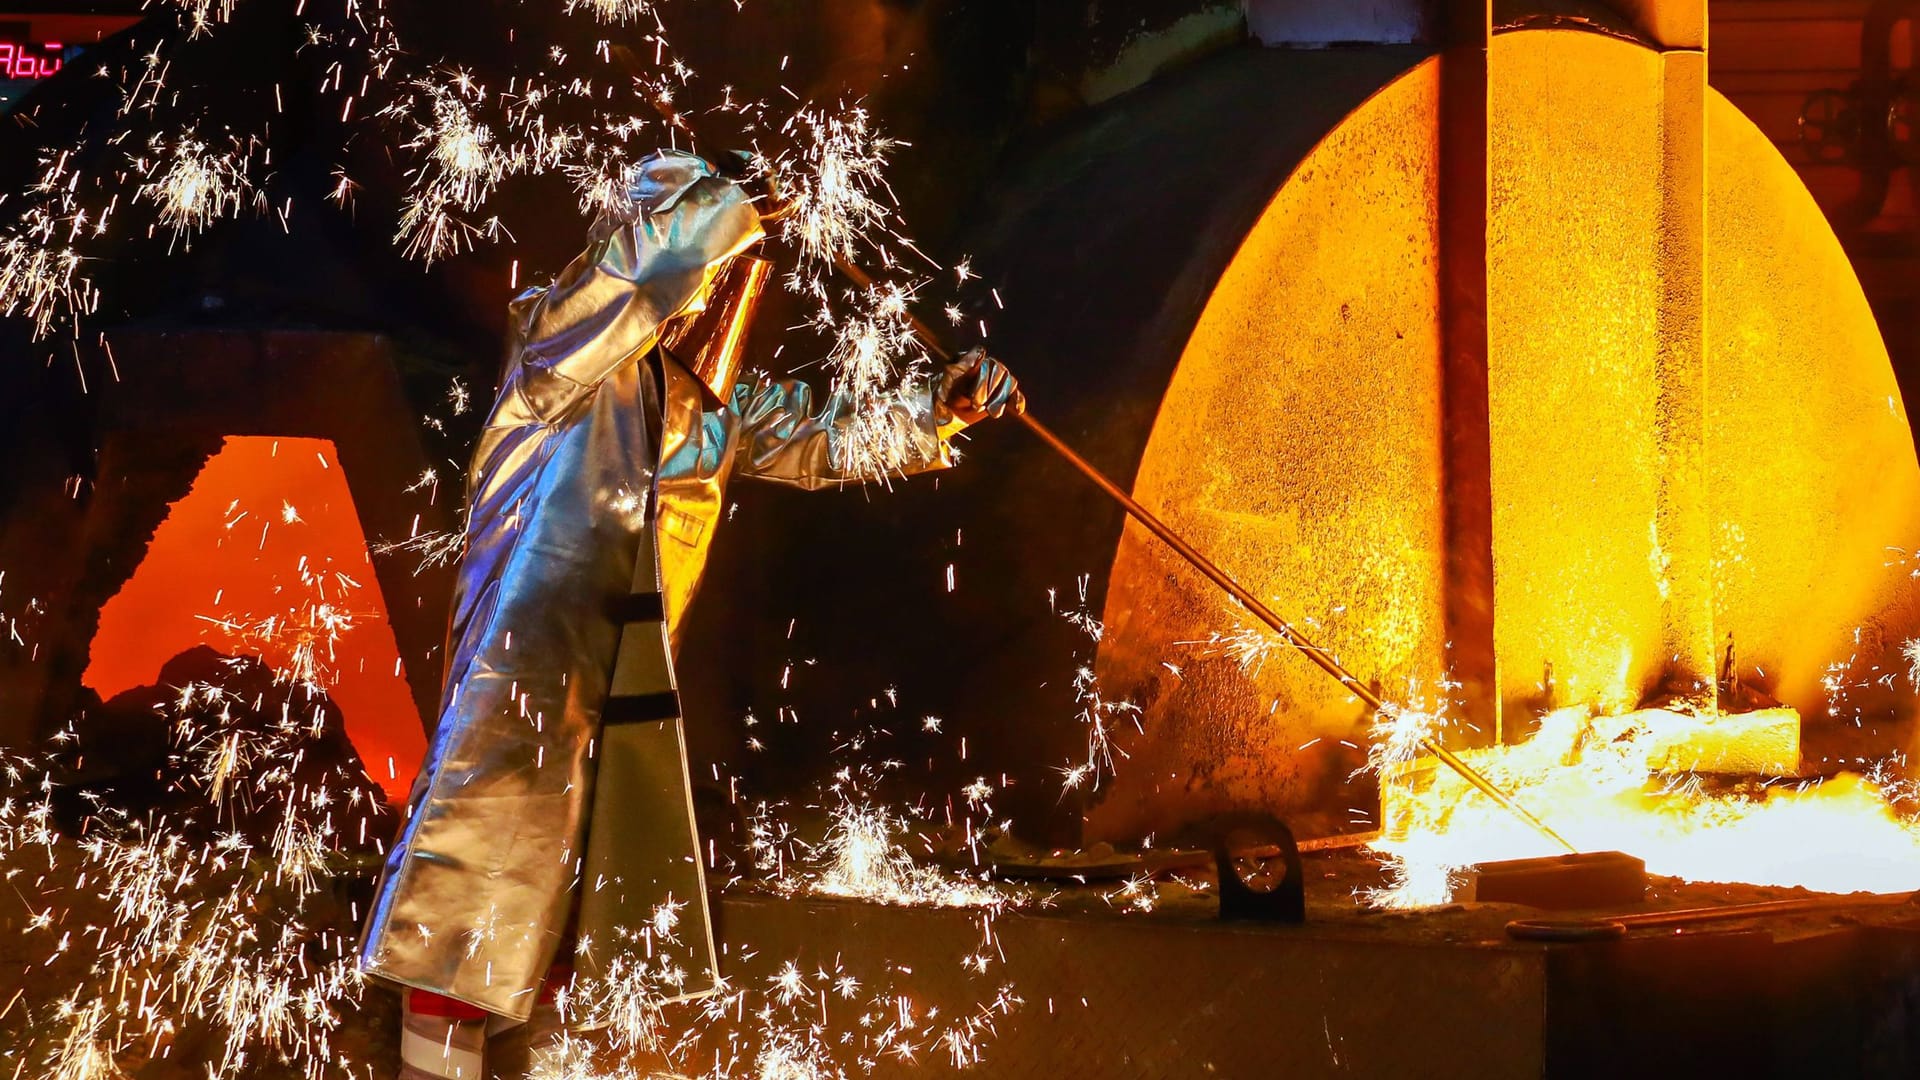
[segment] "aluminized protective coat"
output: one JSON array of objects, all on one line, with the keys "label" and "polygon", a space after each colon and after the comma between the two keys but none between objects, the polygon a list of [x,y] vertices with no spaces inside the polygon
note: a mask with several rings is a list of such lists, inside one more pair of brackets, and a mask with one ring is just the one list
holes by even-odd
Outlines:
[{"label": "aluminized protective coat", "polygon": [[[525,1018],[562,941],[576,888],[594,778],[592,753],[620,634],[609,607],[632,586],[641,529],[655,529],[661,593],[670,628],[677,625],[697,586],[728,478],[736,473],[811,489],[860,479],[838,466],[854,404],[835,394],[818,405],[806,383],[756,380],[720,403],[692,373],[656,347],[666,321],[701,308],[720,268],[763,237],[759,217],[746,194],[691,155],[667,153],[641,163],[630,221],[607,216],[594,226],[590,247],[549,286],[516,299],[502,385],[471,462],[466,548],[453,603],[445,687],[433,741],[412,795],[409,817],[388,861],[361,945],[362,965],[369,974],[448,996],[509,1017]],[[931,381],[906,388],[885,415],[906,437],[902,473],[945,467],[951,460]],[[634,920],[643,921],[661,897],[637,897]]]}]

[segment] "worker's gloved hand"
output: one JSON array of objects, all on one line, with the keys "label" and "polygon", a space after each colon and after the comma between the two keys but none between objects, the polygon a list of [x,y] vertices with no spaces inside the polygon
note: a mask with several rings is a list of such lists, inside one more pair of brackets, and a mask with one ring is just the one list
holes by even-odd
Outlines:
[{"label": "worker's gloved hand", "polygon": [[991,418],[998,418],[1010,411],[1016,414],[1025,413],[1025,400],[1017,381],[1004,364],[987,355],[984,349],[974,348],[945,366],[936,385],[936,410],[961,425],[970,425]]},{"label": "worker's gloved hand", "polygon": [[763,222],[779,221],[793,210],[793,193],[785,186],[774,162],[757,154],[740,151],[728,151],[716,157],[714,164],[717,173],[737,185],[750,196]]}]

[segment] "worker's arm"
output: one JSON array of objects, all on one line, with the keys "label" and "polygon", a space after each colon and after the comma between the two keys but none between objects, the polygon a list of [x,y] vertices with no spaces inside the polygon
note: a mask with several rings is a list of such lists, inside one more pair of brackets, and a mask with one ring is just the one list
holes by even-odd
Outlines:
[{"label": "worker's arm", "polygon": [[737,417],[740,430],[735,470],[742,475],[812,489],[947,468],[954,460],[950,439],[972,423],[1024,408],[1024,400],[1013,377],[1001,363],[976,350],[922,378],[911,381],[887,398],[858,403],[847,393],[832,393],[816,407],[813,387],[795,380],[764,381],[736,386],[729,408]]}]

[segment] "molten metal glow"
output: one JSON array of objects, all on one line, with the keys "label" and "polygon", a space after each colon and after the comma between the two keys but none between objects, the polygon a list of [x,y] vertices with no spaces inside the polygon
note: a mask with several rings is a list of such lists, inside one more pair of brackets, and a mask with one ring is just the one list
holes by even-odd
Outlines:
[{"label": "molten metal glow", "polygon": [[[1663,126],[1668,57],[1629,42],[1591,33],[1528,30],[1494,37],[1489,68],[1487,282],[1490,595],[1449,595],[1448,477],[1438,217],[1439,63],[1420,64],[1354,110],[1307,154],[1249,230],[1209,296],[1164,395],[1132,494],[1371,683],[1444,687],[1453,661],[1449,611],[1488,612],[1503,717],[1525,717],[1563,705],[1621,714],[1672,691],[1698,694],[1728,663],[1741,686],[1800,710],[1811,726],[1874,722],[1911,711],[1909,656],[1895,649],[1916,632],[1912,551],[1920,534],[1920,469],[1894,374],[1846,254],[1785,158],[1721,96],[1705,95],[1703,265],[1673,262],[1689,238],[1667,202],[1683,141]],[[1365,797],[1341,784],[1360,758],[1358,702],[1298,655],[1264,655],[1238,628],[1245,613],[1145,531],[1129,524],[1114,555],[1096,671],[1113,692],[1144,703],[1143,736],[1120,741],[1131,762],[1087,816],[1090,836],[1127,841],[1232,807],[1331,817]],[[1582,785],[1583,770],[1500,750],[1488,770],[1513,772],[1518,801],[1579,843],[1617,845],[1668,872],[1756,881],[1807,879],[1850,888],[1848,873],[1787,870],[1743,850],[1751,831],[1851,805],[1864,851],[1913,852],[1885,803],[1838,779],[1799,795],[1783,787],[1729,792],[1718,780],[1674,793],[1660,777],[1711,761],[1654,760],[1659,724],[1630,739],[1640,767]],[[1507,821],[1462,827],[1484,804],[1473,794],[1455,825],[1439,805],[1394,844],[1445,848],[1421,866],[1543,851],[1521,825],[1507,845]],[[1446,710],[1405,700],[1374,733],[1376,765],[1403,759]],[[1669,362],[1687,354],[1677,293],[1698,277],[1707,317],[1696,364]],[[1639,837],[1655,823],[1695,835]],[[1816,843],[1809,830],[1780,859]],[[1710,851],[1721,830],[1735,855]]]},{"label": "molten metal glow", "polygon": [[[1832,892],[1920,890],[1920,820],[1895,808],[1914,799],[1913,788],[1894,779],[1894,762],[1865,775],[1842,774],[1820,781],[1719,779],[1683,769],[1725,748],[1727,741],[1711,729],[1722,720],[1656,710],[1597,717],[1582,707],[1547,713],[1534,737],[1519,745],[1458,752],[1524,805],[1538,810],[1582,851],[1619,850],[1644,858],[1650,871],[1691,880],[1797,886]],[[1447,902],[1461,870],[1479,862],[1558,854],[1536,833],[1427,757],[1387,765],[1382,774],[1383,838],[1375,847],[1397,860],[1397,885],[1367,899],[1384,906],[1420,906]],[[1770,735],[1753,754],[1768,759],[1778,738]]]},{"label": "molten metal glow", "polygon": [[282,681],[330,695],[342,708],[348,733],[372,777],[396,804],[402,801],[426,744],[416,725],[392,720],[416,713],[349,487],[332,443],[322,439],[236,436],[226,440],[157,529],[141,564],[103,609],[82,681],[105,698],[154,682],[164,663],[203,642],[228,655],[256,656],[275,670]]}]

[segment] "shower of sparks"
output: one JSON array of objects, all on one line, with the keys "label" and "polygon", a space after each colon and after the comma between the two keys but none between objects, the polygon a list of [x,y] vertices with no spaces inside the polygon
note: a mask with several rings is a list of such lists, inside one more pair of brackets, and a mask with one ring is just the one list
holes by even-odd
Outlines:
[{"label": "shower of sparks", "polygon": [[[1139,730],[1141,710],[1134,703],[1124,700],[1110,700],[1103,696],[1094,666],[1084,665],[1076,670],[1072,683],[1077,707],[1076,718],[1086,734],[1087,748],[1084,758],[1069,761],[1055,770],[1061,777],[1062,794],[1084,787],[1096,791],[1103,780],[1114,773],[1115,753],[1125,756],[1114,744],[1115,723],[1130,722]],[[1054,608],[1061,617],[1097,643],[1103,638],[1105,627],[1093,614],[1088,598],[1089,578],[1084,575],[1077,579],[1078,604],[1065,612]],[[1049,604],[1054,605],[1056,594],[1049,589]]]},{"label": "shower of sparks", "polygon": [[334,667],[341,638],[352,631],[362,616],[347,606],[347,600],[361,585],[352,578],[339,572],[317,570],[303,558],[295,571],[304,589],[301,603],[293,610],[264,614],[197,616],[222,634],[234,653],[276,657],[276,678],[317,691],[326,690],[334,682]]},{"label": "shower of sparks", "polygon": [[600,975],[574,977],[557,1003],[568,1024],[607,1031],[611,1045],[618,1049],[660,1050],[674,1038],[686,1038],[692,1033],[676,1031],[667,1024],[663,1011],[664,1003],[678,994],[686,974],[652,949],[655,944],[677,940],[671,928],[659,934],[653,926],[621,929],[618,941],[590,943],[602,966]]},{"label": "shower of sparks", "polygon": [[[906,329],[905,310],[922,282],[900,275],[907,258],[926,260],[901,229],[884,169],[899,143],[883,135],[859,105],[820,106],[803,100],[790,109],[736,96],[733,86],[705,89],[669,44],[660,6],[650,0],[567,0],[565,11],[606,25],[641,24],[640,48],[582,50],[530,47],[492,87],[454,61],[431,63],[401,40],[401,20],[386,12],[373,19],[350,3],[344,15],[300,8],[306,32],[289,65],[317,75],[315,92],[334,101],[349,144],[370,128],[405,170],[391,237],[406,256],[431,264],[484,244],[511,240],[515,208],[498,196],[508,178],[555,173],[571,180],[586,219],[630,221],[634,163],[660,145],[681,145],[695,136],[690,118],[722,111],[738,122],[742,145],[755,147],[757,167],[791,205],[776,228],[800,255],[787,287],[819,304],[833,392],[852,405],[849,421],[836,437],[836,457],[853,476],[879,481],[924,454],[924,352]],[[266,125],[214,139],[195,134],[221,122],[217,89],[170,84],[176,57],[229,20],[233,0],[162,0],[178,17],[150,21],[136,59],[102,67],[101,75],[121,82],[120,130],[105,133],[108,146],[147,131],[144,153],[119,170],[80,169],[102,136],[92,131],[45,155],[41,180],[0,228],[0,312],[29,321],[37,338],[72,328],[103,301],[88,273],[91,247],[117,209],[136,202],[156,209],[150,230],[184,241],[251,206],[286,223],[297,214],[293,196],[274,190],[272,130]],[[878,284],[850,293],[832,286],[832,262],[872,255]],[[327,198],[344,206],[357,185],[337,163]],[[964,264],[953,272],[956,285],[973,276]],[[961,308],[946,304],[949,319],[963,320]]]},{"label": "shower of sparks", "polygon": [[584,10],[603,23],[622,25],[639,20],[653,11],[653,0],[566,0],[565,11],[570,14],[580,10]]},{"label": "shower of sparks", "polygon": [[100,295],[90,280],[79,272],[84,259],[76,245],[105,228],[108,211],[83,209],[76,189],[81,178],[70,152],[42,153],[38,181],[28,194],[30,200],[18,216],[0,229],[0,313],[29,321],[36,337],[44,337],[59,325],[69,324],[97,309]]},{"label": "shower of sparks", "polygon": [[1902,654],[1908,665],[1907,678],[1910,688],[1920,693],[1920,637],[1907,641],[1902,647]]},{"label": "shower of sparks", "polygon": [[[896,905],[982,908],[993,912],[1018,903],[1018,894],[983,884],[961,873],[920,865],[901,842],[914,831],[910,818],[885,806],[873,793],[886,774],[900,767],[895,761],[838,770],[817,808],[827,813],[826,833],[815,842],[801,841],[799,833],[776,813],[777,807],[762,804],[749,817],[749,852],[776,890],[787,895],[828,895]],[[963,787],[961,794],[971,812],[990,818],[993,787],[983,778]],[[856,752],[865,747],[868,734],[849,739],[841,749]]]},{"label": "shower of sparks", "polygon": [[905,823],[885,808],[849,800],[836,809],[823,849],[825,867],[802,881],[807,891],[825,895],[863,899],[880,903],[943,907],[997,907],[1007,902],[1008,894],[947,872],[919,866],[897,841]]},{"label": "shower of sparks", "polygon": [[1128,911],[1145,914],[1154,911],[1159,902],[1158,884],[1151,875],[1142,874],[1129,877],[1120,888],[1104,895],[1104,899],[1109,903]]},{"label": "shower of sparks", "polygon": [[[325,673],[232,659],[218,681],[192,681],[171,691],[162,710],[168,736],[166,802],[160,810],[135,810],[73,788],[66,778],[88,749],[71,731],[56,737],[57,752],[36,758],[0,753],[0,872],[19,884],[31,914],[24,931],[39,945],[59,999],[29,995],[0,1021],[0,1074],[107,1079],[131,1062],[181,1046],[208,1047],[204,1074],[212,1080],[247,1075],[263,1061],[283,1061],[306,1080],[364,1075],[365,1065],[341,1057],[337,1038],[366,989],[353,953],[360,913],[337,898],[339,881],[371,878],[390,827],[376,788],[357,767],[324,764],[343,745],[336,715],[317,689]],[[955,961],[980,986],[966,997],[927,1000],[913,990],[911,972],[881,958],[864,970],[849,960],[789,959],[766,978],[747,978],[670,1015],[664,1008],[686,979],[660,947],[680,934],[688,906],[670,896],[639,924],[582,946],[601,961],[601,975],[575,977],[557,1002],[566,1018],[606,1030],[605,1044],[568,1038],[544,1049],[533,1075],[584,1080],[642,1080],[633,1052],[664,1055],[684,1075],[723,1080],[762,1078],[767,1067],[805,1067],[821,1078],[869,1071],[879,1063],[941,1059],[960,1069],[981,1062],[1002,1018],[1023,1004],[1014,989],[991,975],[1000,955],[991,918],[1017,898],[959,874],[917,866],[902,845],[909,819],[866,798],[847,769],[832,787],[837,804],[826,838],[796,855],[772,886],[780,892],[858,897],[888,903],[978,908],[982,939]],[[340,583],[325,574],[301,579],[316,594],[281,621],[288,626],[339,599]],[[992,786],[981,779],[962,793],[984,814]],[[756,835],[791,840],[792,828],[757,822]],[[229,615],[218,621],[246,630],[262,620]]]},{"label": "shower of sparks", "polygon": [[796,247],[804,263],[819,266],[858,256],[860,244],[870,242],[870,234],[884,226],[894,201],[883,177],[887,156],[899,144],[878,134],[863,109],[855,107],[833,112],[804,108],[793,115],[784,129],[798,143],[794,151],[779,162],[778,169],[792,201],[792,212],[782,223],[782,236]]},{"label": "shower of sparks", "polygon": [[[388,107],[387,114],[414,124],[413,135],[402,147],[416,154],[418,163],[408,173],[409,188],[394,238],[407,255],[429,263],[470,247],[477,237],[498,235],[497,218],[483,224],[472,223],[463,216],[481,207],[508,172],[523,170],[529,159],[523,151],[498,145],[493,129],[476,118],[474,108],[488,97],[487,91],[463,72],[451,72],[443,80],[416,80],[412,85],[418,96],[401,97]],[[424,98],[426,117],[414,119]]]},{"label": "shower of sparks", "polygon": [[[837,960],[807,965],[789,960],[753,986],[731,989],[702,1003],[707,1016],[715,1021],[744,1015],[752,1019],[753,1037],[727,1047],[742,1072],[723,1064],[712,1067],[705,1077],[740,1076],[740,1080],[828,1080],[870,1073],[884,1061],[898,1068],[938,1055],[956,1069],[978,1064],[999,1020],[1024,1004],[1011,987],[1002,985],[981,997],[968,1011],[948,1010],[921,1000],[893,983],[886,972],[876,972],[881,981],[871,984]],[[628,1077],[617,1064],[613,1073],[558,1074]]]},{"label": "shower of sparks", "polygon": [[104,1028],[109,1017],[104,1002],[96,1000],[82,1006],[72,1000],[60,1002],[56,1021],[65,1027],[64,1036],[45,1061],[51,1080],[105,1080],[117,1073],[113,1055],[105,1049]]},{"label": "shower of sparks", "polygon": [[1215,631],[1203,640],[1179,641],[1178,645],[1197,646],[1201,656],[1229,656],[1246,676],[1251,677],[1257,676],[1276,649],[1286,643],[1265,628],[1243,626],[1226,633]]},{"label": "shower of sparks", "polygon": [[1412,760],[1424,752],[1423,744],[1434,736],[1444,721],[1441,715],[1388,702],[1378,710],[1371,724],[1367,769],[1377,774],[1383,774]]},{"label": "shower of sparks", "polygon": [[379,542],[370,546],[373,554],[382,556],[399,553],[409,553],[417,558],[414,575],[457,562],[465,548],[465,534],[459,530],[423,532],[403,541]]},{"label": "shower of sparks", "polygon": [[[782,807],[762,803],[748,814],[749,854],[765,878],[755,887],[785,896],[827,895],[887,904],[971,908],[981,931],[978,945],[957,960],[967,982],[976,986],[973,1003],[927,1001],[912,990],[910,969],[889,959],[860,970],[848,956],[772,958],[757,966],[764,974],[742,975],[699,1004],[704,1016],[726,1034],[720,1056],[731,1063],[699,1075],[715,1078],[840,1078],[870,1071],[883,1060],[898,1066],[938,1057],[957,1069],[979,1064],[996,1032],[997,1021],[1023,1004],[1013,987],[990,977],[1002,958],[994,921],[1003,911],[1027,902],[1026,892],[987,885],[958,871],[918,865],[907,849],[923,845],[926,807],[896,811],[880,803],[875,790],[904,766],[892,759],[840,768],[823,788],[820,800],[788,816]],[[889,727],[864,729],[844,736],[835,753],[860,755],[891,738]],[[978,831],[973,813],[988,817],[992,786],[983,779],[965,787],[968,832]],[[685,1035],[654,1047],[674,1062],[698,1040]],[[889,691],[872,699],[875,709],[898,709]],[[809,841],[813,823],[824,812],[824,829]],[[712,1058],[714,1034],[709,1031],[703,1044]]]},{"label": "shower of sparks", "polygon": [[[96,1080],[180,1046],[213,1046],[208,1077],[236,1076],[278,1059],[306,1077],[368,1072],[337,1053],[333,1038],[363,989],[351,952],[361,914],[335,893],[341,880],[371,878],[390,828],[378,790],[355,766],[317,766],[322,745],[342,737],[324,701],[342,638],[358,628],[350,577],[301,566],[307,598],[286,612],[205,614],[226,649],[271,656],[271,667],[235,660],[224,681],[179,687],[167,705],[166,812],[131,813],[114,795],[79,792],[71,781],[84,748],[66,732],[55,756],[0,760],[0,872],[34,889],[28,930],[70,994],[57,1002],[30,996],[0,1011],[0,1075]],[[400,42],[393,16],[348,3],[346,18],[312,19],[295,56],[326,58],[306,68],[352,140],[375,128],[405,172],[392,238],[406,256],[431,264],[487,241],[511,240],[499,191],[509,178],[554,172],[572,182],[584,217],[629,215],[633,163],[660,144],[685,145],[649,115],[693,86],[693,73],[670,51],[650,0],[568,0],[565,10],[612,24],[652,21],[640,73],[614,68],[611,51],[530,50],[504,87],[488,87],[455,66],[429,66]],[[119,129],[105,134],[113,159],[102,169],[96,130],[42,155],[39,178],[0,222],[0,314],[25,320],[38,337],[74,329],[102,303],[88,272],[113,215],[149,208],[138,232],[184,242],[249,209],[298,220],[293,200],[276,190],[270,130],[222,134],[219,89],[168,81],[181,44],[220,31],[237,0],[155,0],[178,15],[145,23],[138,57],[98,73],[120,83]],[[916,282],[898,280],[893,246],[918,254],[897,230],[883,168],[894,147],[859,108],[801,106],[786,120],[725,88],[714,107],[737,115],[797,206],[781,226],[808,264],[787,285],[819,305],[833,390],[856,405],[839,445],[842,466],[863,477],[886,477],[923,452],[926,352],[906,328]],[[607,977],[568,988],[567,1008],[602,1019],[629,1046],[687,1047],[724,1020],[731,1055],[702,1075],[799,1079],[939,1056],[958,1068],[978,1063],[999,1019],[1021,1004],[1010,986],[995,986],[968,1007],[918,1000],[904,970],[794,961],[776,984],[730,987],[702,1003],[700,1023],[663,1026],[661,1007],[685,975],[646,958],[649,946],[679,932],[672,902],[601,948]],[[974,978],[997,963],[990,918],[1009,897],[961,874],[918,866],[901,843],[910,818],[847,789],[825,840],[784,861],[777,888],[900,903],[982,908],[982,944],[957,962]],[[535,1068],[551,1080],[636,1076],[632,1064],[596,1062],[579,1042],[557,1046]],[[428,531],[374,550],[418,556],[421,571],[459,558],[461,534]],[[883,267],[879,284],[852,292],[828,286],[828,262],[871,251]],[[791,827],[755,821],[756,850],[797,845]],[[337,164],[325,199],[352,206],[359,185]],[[964,792],[970,811],[990,813],[984,779]],[[456,382],[448,397],[454,416],[469,409],[467,389]],[[300,514],[290,506],[267,516],[292,525]],[[19,642],[18,611],[0,629]]]},{"label": "shower of sparks", "polygon": [[1466,868],[1441,859],[1390,857],[1385,867],[1386,881],[1379,887],[1361,887],[1354,896],[1362,905],[1377,910],[1416,910],[1449,902],[1462,881]]},{"label": "shower of sparks", "polygon": [[1063,793],[1082,786],[1096,790],[1104,778],[1112,775],[1115,768],[1114,756],[1117,752],[1123,759],[1126,755],[1114,745],[1115,722],[1131,721],[1138,731],[1140,708],[1125,700],[1111,701],[1103,698],[1093,667],[1083,667],[1076,671],[1073,682],[1078,708],[1076,716],[1083,728],[1087,739],[1087,752],[1084,760],[1072,762],[1058,769],[1062,776]]},{"label": "shower of sparks", "polygon": [[1063,619],[1090,638],[1096,644],[1102,640],[1105,630],[1104,623],[1093,613],[1088,598],[1090,579],[1088,575],[1081,575],[1076,580],[1078,599],[1075,606],[1063,612],[1058,610],[1056,590],[1048,589],[1049,604]]},{"label": "shower of sparks", "polygon": [[[590,943],[605,973],[595,977],[577,976],[561,996],[559,1006],[569,1021],[606,1030],[611,1057],[578,1043],[554,1047],[545,1076],[635,1079],[628,1052],[640,1049],[677,1065],[724,1044],[703,1078],[847,1077],[849,1061],[863,1073],[882,1061],[913,1062],[937,1053],[960,1069],[980,1061],[1000,1018],[1022,1004],[1011,986],[995,983],[967,1009],[921,1001],[901,979],[912,972],[888,961],[862,972],[838,955],[828,962],[791,958],[768,965],[769,974],[728,979],[716,993],[696,1001],[697,1023],[669,1023],[661,1003],[677,993],[684,976],[659,958],[678,929],[683,907],[668,900],[643,927],[622,931],[618,941]],[[854,785],[855,769],[838,774],[829,829],[820,844],[798,843],[795,829],[762,805],[750,819],[755,855],[776,873],[766,885],[779,894],[854,897],[882,903],[979,908],[982,919],[980,945],[958,961],[970,978],[985,978],[1000,955],[991,919],[1016,897],[950,872],[916,866],[901,844],[908,819],[871,802]]]},{"label": "shower of sparks", "polygon": [[89,281],[76,273],[82,259],[72,247],[44,248],[14,227],[0,232],[0,312],[9,317],[23,317],[32,325],[35,335],[45,337],[57,324],[95,311],[99,296]]},{"label": "shower of sparks", "polygon": [[[359,769],[319,764],[313,728],[300,713],[325,707],[302,687],[289,687],[280,707],[252,692],[242,699],[213,684],[194,684],[165,708],[172,742],[162,809],[135,813],[82,791],[74,804],[62,781],[88,749],[68,734],[57,752],[37,759],[8,759],[0,808],[0,862],[38,916],[25,931],[44,942],[53,974],[44,985],[63,987],[67,996],[49,1003],[30,996],[0,1031],[0,1064],[58,1077],[113,1077],[127,1058],[210,1037],[205,1076],[237,1077],[262,1058],[288,1061],[305,1077],[316,1078],[338,1063],[332,1037],[362,984],[328,884],[334,876],[369,857],[366,820],[378,811],[376,789]],[[68,950],[73,933],[84,929],[88,949]]]},{"label": "shower of sparks", "polygon": [[926,366],[926,353],[911,329],[907,315],[912,292],[896,283],[882,283],[859,293],[855,310],[837,313],[824,305],[814,320],[815,327],[835,339],[825,361],[833,377],[834,393],[848,401],[851,414],[834,449],[836,466],[864,479],[881,480],[898,473],[902,468],[927,453],[923,433],[930,402],[920,381]]},{"label": "shower of sparks", "polygon": [[190,238],[220,217],[237,214],[251,190],[245,157],[237,152],[215,153],[199,140],[188,136],[170,144],[164,139],[156,136],[148,146],[148,157],[135,161],[135,171],[151,178],[137,189],[137,198],[159,207],[159,225],[171,230],[176,237]]}]

